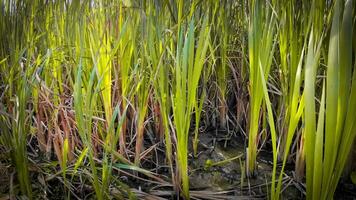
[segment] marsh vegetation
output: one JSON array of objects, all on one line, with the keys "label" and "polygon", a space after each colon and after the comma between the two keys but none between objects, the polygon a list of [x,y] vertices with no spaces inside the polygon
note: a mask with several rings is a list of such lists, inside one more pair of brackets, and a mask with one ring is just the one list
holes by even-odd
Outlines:
[{"label": "marsh vegetation", "polygon": [[356,9],[355,0],[313,0],[309,1],[289,0],[116,0],[0,0],[0,199],[243,199],[356,199],[356,153],[354,144],[356,133],[356,41],[355,35]]}]

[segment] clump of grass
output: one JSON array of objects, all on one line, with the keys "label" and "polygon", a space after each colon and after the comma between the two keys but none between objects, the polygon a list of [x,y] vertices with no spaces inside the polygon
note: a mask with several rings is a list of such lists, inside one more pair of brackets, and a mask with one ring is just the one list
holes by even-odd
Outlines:
[{"label": "clump of grass", "polygon": [[112,76],[112,45],[113,43],[111,35],[110,30],[106,24],[108,20],[107,16],[110,13],[105,12],[103,2],[98,2],[98,8],[94,10],[92,16],[95,20],[89,23],[89,31],[88,35],[89,41],[89,46],[93,63],[96,68],[96,72],[98,77],[101,81],[101,91],[103,102],[104,109],[105,113],[105,118],[108,122],[111,118],[112,112],[111,94]]},{"label": "clump of grass", "polygon": [[1,37],[0,44],[0,81],[1,87],[0,102],[0,143],[9,149],[11,163],[15,170],[20,193],[30,199],[33,199],[33,192],[31,184],[27,147],[27,139],[30,134],[31,120],[33,114],[30,103],[32,94],[31,80],[39,63],[34,62],[41,57],[34,53],[34,43],[36,35],[34,32],[34,19],[27,16],[34,16],[36,6],[28,2],[24,2],[18,5],[18,12],[15,12],[14,6],[10,4],[10,1],[1,1],[0,33]]},{"label": "clump of grass", "polygon": [[82,80],[82,67],[80,63],[75,81],[74,95],[75,101],[74,100],[75,115],[77,124],[78,132],[84,145],[88,148],[88,156],[91,169],[91,172],[93,179],[92,181],[95,192],[98,199],[103,199],[104,195],[99,184],[98,172],[94,159],[94,153],[93,146],[91,141],[92,135],[92,122],[93,110],[94,108],[98,90],[93,90],[95,74],[95,69],[93,69],[90,76],[89,83],[85,91],[85,96],[83,95],[82,86],[83,85]]},{"label": "clump of grass", "polygon": [[[136,16],[129,11],[125,11],[124,6],[120,1],[119,5],[118,28],[121,32],[121,30],[125,29],[118,44],[118,51],[117,66],[115,72],[119,74],[118,80],[120,89],[120,98],[122,102],[122,110],[128,106],[132,100],[131,87],[134,87],[134,82],[133,71],[135,55],[134,52],[136,44],[137,33]],[[128,128],[127,127],[129,122],[125,119],[122,129],[122,133],[120,137],[120,152],[125,155],[126,149],[126,140]],[[130,111],[127,116],[131,116]],[[125,23],[125,18],[127,20]]]},{"label": "clump of grass", "polygon": [[164,28],[166,21],[164,20],[166,16],[163,8],[159,14],[156,14],[154,6],[150,4],[147,8],[147,25],[145,42],[143,45],[145,58],[150,66],[151,74],[151,83],[153,87],[152,95],[155,102],[158,102],[158,105],[154,105],[155,107],[153,112],[158,119],[159,126],[157,136],[160,141],[164,136],[165,146],[165,151],[166,159],[171,169],[172,177],[173,177],[172,147],[172,143],[170,127],[170,112],[171,108],[170,89],[170,74],[171,70],[170,68],[171,64],[167,60],[169,59],[169,55],[166,50],[173,41],[165,31]]},{"label": "clump of grass", "polygon": [[[300,92],[294,90],[300,89],[300,81],[302,81],[301,73],[299,67],[302,64],[304,51],[303,46],[304,38],[304,34],[308,29],[307,20],[308,15],[297,14],[295,15],[292,13],[298,13],[303,12],[301,7],[297,6],[295,1],[290,1],[287,3],[281,3],[278,5],[279,15],[279,30],[278,34],[280,61],[279,79],[281,87],[281,96],[278,111],[283,118],[278,124],[279,136],[279,157],[282,161],[285,151],[289,150],[290,146],[287,145],[288,135],[295,133],[300,118],[295,118],[298,108],[298,104],[301,100]],[[288,124],[293,122],[297,124],[290,124]]]},{"label": "clump of grass", "polygon": [[[31,199],[33,198],[32,194],[32,190],[31,183],[29,175],[29,169],[27,149],[27,140],[29,133],[29,129],[30,125],[29,120],[29,115],[27,114],[27,110],[28,102],[31,96],[31,91],[27,81],[27,73],[30,71],[20,71],[21,77],[17,78],[15,84],[11,83],[8,84],[13,84],[14,89],[14,93],[10,92],[12,96],[13,100],[13,104],[8,105],[8,111],[1,109],[0,117],[1,125],[1,132],[0,139],[2,144],[6,146],[10,149],[11,160],[16,170],[17,180],[20,186],[20,190],[22,194]],[[23,65],[24,64],[21,60],[19,64]],[[14,67],[19,63],[15,63]]]},{"label": "clump of grass", "polygon": [[177,138],[177,163],[178,175],[182,183],[183,196],[188,199],[189,195],[188,159],[188,147],[189,129],[191,122],[191,116],[196,100],[197,90],[200,78],[205,61],[209,42],[209,34],[208,19],[206,16],[203,22],[201,30],[199,34],[197,44],[194,40],[194,31],[195,26],[193,20],[189,23],[189,27],[187,31],[187,36],[183,36],[183,30],[180,31],[178,44],[176,52],[175,62],[172,103],[173,107],[173,112],[175,131]]},{"label": "clump of grass", "polygon": [[[353,39],[352,12],[354,5],[353,0],[349,0],[344,3],[341,1],[335,1],[330,37],[326,75],[326,83],[323,87],[323,94],[320,102],[319,117],[317,127],[315,123],[315,115],[306,113],[315,113],[315,103],[314,103],[316,67],[310,68],[314,71],[306,71],[306,80],[305,84],[306,90],[306,100],[311,103],[306,106],[305,114],[306,124],[306,155],[307,161],[306,165],[307,169],[307,199],[328,199],[332,198],[339,178],[341,174],[351,147],[355,136],[354,132],[354,117],[351,117],[350,112],[355,112],[354,107],[355,98],[354,100],[355,71],[352,65],[352,47],[349,45]],[[353,77],[350,76],[353,72]]]},{"label": "clump of grass", "polygon": [[229,15],[227,7],[229,6],[229,2],[223,0],[222,5],[217,2],[219,5],[217,19],[217,28],[219,39],[218,37],[219,43],[219,54],[218,54],[220,58],[218,64],[217,62],[216,71],[217,82],[219,93],[218,91],[219,99],[218,97],[219,114],[220,124],[221,128],[226,129],[227,127],[227,119],[228,111],[226,99],[227,93],[227,81],[229,77],[228,48],[228,41],[230,33],[228,26],[228,15]]},{"label": "clump of grass", "polygon": [[248,43],[249,55],[249,82],[250,103],[249,136],[246,161],[247,163],[246,169],[249,176],[253,174],[255,170],[255,165],[257,153],[257,149],[259,142],[259,123],[260,111],[263,97],[261,76],[259,76],[260,64],[264,73],[264,77],[267,81],[271,66],[274,48],[274,42],[275,18],[271,8],[266,2],[261,1],[253,1],[251,5],[249,27]]},{"label": "clump of grass", "polygon": [[138,72],[137,76],[139,77],[139,81],[137,83],[136,95],[137,99],[137,115],[136,119],[137,127],[136,146],[135,151],[135,164],[137,165],[139,164],[142,150],[143,142],[143,137],[145,125],[144,125],[147,112],[148,108],[148,104],[149,96],[151,92],[151,84],[153,76],[153,71],[149,62],[146,58],[148,57],[148,52],[145,51],[142,55],[141,58],[140,63],[138,63]]},{"label": "clump of grass", "polygon": [[15,165],[17,173],[17,176],[19,180],[21,192],[30,198],[32,198],[32,191],[31,184],[29,179],[29,175],[27,155],[27,150],[26,150],[28,130],[29,125],[27,120],[26,111],[26,107],[28,99],[30,96],[30,90],[28,86],[25,77],[17,83],[19,83],[16,94],[17,98],[16,99],[16,104],[13,115],[15,118],[12,122],[12,126],[11,130],[13,135],[11,140],[12,146],[12,157],[15,161]]}]

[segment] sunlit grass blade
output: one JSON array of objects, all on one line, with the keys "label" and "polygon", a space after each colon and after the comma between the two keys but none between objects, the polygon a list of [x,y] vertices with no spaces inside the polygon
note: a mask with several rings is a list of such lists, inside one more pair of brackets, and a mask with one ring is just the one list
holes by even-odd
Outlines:
[{"label": "sunlit grass blade", "polygon": [[324,128],[325,108],[325,82],[323,82],[322,95],[320,103],[320,106],[318,120],[317,128],[315,136],[315,143],[314,162],[314,166],[313,173],[314,171],[313,184],[313,199],[320,199],[322,180],[322,170],[319,170],[323,168],[323,153],[324,133]]},{"label": "sunlit grass blade", "polygon": [[313,165],[315,156],[314,154],[315,150],[314,146],[315,142],[316,122],[315,112],[316,114],[315,105],[315,87],[316,73],[319,61],[320,49],[320,44],[316,47],[313,32],[310,33],[308,47],[308,51],[305,64],[305,81],[304,85],[305,95],[305,101],[306,101],[304,114],[305,122],[305,139],[306,145],[305,143],[306,166],[307,198],[312,198],[312,191],[314,171]]},{"label": "sunlit grass blade", "polygon": [[273,159],[272,179],[271,186],[271,199],[279,199],[280,191],[281,190],[276,190],[276,185],[275,187],[276,179],[277,159],[278,150],[277,149],[277,137],[276,130],[275,126],[271,101],[270,101],[268,93],[267,84],[265,80],[265,74],[263,69],[262,66],[261,60],[259,60],[259,69],[262,89],[263,89],[264,99],[266,104],[268,115],[268,120],[270,127],[271,135]]},{"label": "sunlit grass blade", "polygon": [[323,179],[322,184],[323,182],[322,190],[327,191],[329,182],[332,175],[333,166],[336,158],[338,146],[339,145],[341,130],[336,130],[340,128],[339,127],[338,123],[342,123],[339,119],[343,114],[338,112],[339,108],[338,102],[339,94],[339,83],[340,57],[340,37],[339,35],[341,26],[340,23],[340,17],[342,6],[341,0],[337,0],[335,3],[332,26],[330,34],[330,39],[328,55],[326,85],[326,106],[325,129],[325,141],[324,160]]}]

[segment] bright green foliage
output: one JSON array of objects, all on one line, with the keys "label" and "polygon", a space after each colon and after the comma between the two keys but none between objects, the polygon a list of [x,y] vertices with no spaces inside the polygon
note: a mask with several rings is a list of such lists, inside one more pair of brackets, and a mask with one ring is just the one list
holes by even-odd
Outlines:
[{"label": "bright green foliage", "polygon": [[181,179],[183,187],[183,194],[185,198],[189,198],[189,188],[188,165],[188,140],[190,124],[191,114],[194,108],[196,101],[197,90],[200,78],[205,61],[209,40],[209,28],[207,23],[208,18],[206,17],[203,22],[201,30],[199,34],[197,44],[194,40],[194,23],[193,19],[189,24],[189,27],[185,36],[183,36],[183,31],[180,32],[179,37],[179,42],[177,48],[177,54],[175,60],[175,66],[173,86],[173,95],[172,99],[173,109],[173,113],[175,128],[177,139],[177,165],[179,176]]},{"label": "bright green foliage", "polygon": [[91,17],[95,19],[89,25],[88,35],[89,41],[89,46],[93,63],[96,67],[98,79],[102,80],[101,81],[101,90],[105,112],[105,116],[106,120],[110,120],[112,112],[111,98],[112,66],[112,47],[113,43],[109,28],[106,24],[108,20],[107,16],[109,13],[105,12],[103,2],[102,2],[97,5],[99,7],[92,13]]},{"label": "bright green foliage", "polygon": [[[354,130],[355,118],[350,116],[355,112],[354,86],[355,84],[355,70],[352,65],[352,46],[350,44],[353,38],[352,14],[354,5],[353,0],[347,0],[345,4],[341,1],[336,1],[334,6],[327,62],[325,96],[323,91],[322,99],[320,103],[318,126],[315,127],[314,115],[307,115],[308,111],[314,114],[315,108],[307,106],[305,111],[306,119],[307,160],[307,185],[308,199],[331,199],[336,188],[337,182],[340,177],[353,141],[355,137]],[[314,88],[309,88],[307,100],[313,101],[314,97]],[[310,83],[306,82],[306,86]],[[307,155],[312,151],[311,155]]]},{"label": "bright green foliage", "polygon": [[247,151],[247,171],[249,175],[254,174],[257,153],[260,111],[263,97],[262,89],[262,81],[259,73],[260,69],[260,64],[264,73],[264,77],[267,81],[271,66],[274,48],[274,42],[275,18],[272,12],[271,7],[263,2],[264,1],[253,1],[251,8],[248,40],[249,56],[249,78],[250,108],[249,131],[249,139]]},{"label": "bright green foliage", "polygon": [[[245,169],[250,180],[258,168],[258,149],[271,151],[272,167],[271,181],[266,180],[269,199],[283,199],[286,173],[290,178],[292,173],[286,166],[294,163],[296,152],[306,156],[306,199],[332,199],[349,157],[356,135],[356,76],[354,27],[355,23],[355,0],[324,1],[272,0],[233,1],[225,0],[146,0],[142,1],[78,0],[65,1],[25,0],[1,0],[0,7],[0,162],[12,176],[9,192],[11,198],[38,198],[52,193],[52,179],[62,180],[56,184],[68,199],[81,193],[79,185],[91,190],[88,198],[103,199],[135,199],[135,193],[140,198],[151,192],[161,193],[146,187],[130,188],[121,177],[129,176],[129,184],[134,179],[150,182],[149,187],[175,189],[177,196],[188,199],[200,193],[189,194],[189,170],[196,172],[196,165],[188,166],[190,159],[199,159],[201,150],[206,151],[201,134],[214,128],[216,141],[225,136],[216,129],[224,129],[247,145],[246,152],[219,162],[206,161],[206,170],[219,168],[235,159],[240,159],[241,189],[244,191]],[[220,126],[215,126],[217,112]],[[303,162],[298,163],[299,168],[304,170]],[[232,141],[225,140],[226,147]]]},{"label": "bright green foliage", "polygon": [[297,1],[291,1],[283,2],[276,2],[280,3],[279,7],[279,43],[280,65],[279,75],[281,84],[281,101],[279,107],[279,111],[284,118],[279,125],[280,136],[279,145],[279,158],[284,160],[285,151],[289,151],[290,145],[292,141],[295,130],[296,131],[300,116],[296,117],[297,109],[303,111],[302,104],[298,108],[298,103],[301,102],[302,96],[299,91],[301,83],[303,79],[301,71],[302,71],[303,57],[304,52],[303,47],[305,33],[308,29],[307,22],[307,15],[298,14],[304,12],[303,8],[296,6]]},{"label": "bright green foliage", "polygon": [[[316,71],[320,53],[320,45],[315,45],[317,44],[314,40],[312,32],[310,36],[306,61],[305,72],[305,101],[308,102],[305,106],[305,113],[313,113],[311,114],[305,114],[305,129],[306,151],[306,164],[307,162],[306,171],[306,176],[308,177],[313,176],[314,166],[315,165],[309,164],[314,162],[314,148],[313,146],[315,142],[316,125],[315,112],[316,112],[315,107],[315,103],[314,99],[315,95],[315,87]],[[312,179],[307,178],[307,190],[310,191],[309,187],[312,186]]]}]

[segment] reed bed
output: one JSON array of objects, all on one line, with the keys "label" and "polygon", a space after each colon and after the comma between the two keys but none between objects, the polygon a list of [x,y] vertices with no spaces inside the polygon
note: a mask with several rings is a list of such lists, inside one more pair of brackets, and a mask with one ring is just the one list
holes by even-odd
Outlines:
[{"label": "reed bed", "polygon": [[[95,0],[50,1],[40,0],[0,0],[0,169],[5,175],[0,180],[0,197],[6,199],[166,199],[220,199],[253,198],[285,199],[292,182],[300,191],[300,198],[313,199],[334,199],[346,184],[352,184],[356,170],[353,166],[356,131],[356,41],[355,34],[356,12],[355,0],[320,1],[246,0],[229,1],[225,0],[165,0],[123,1]],[[232,163],[239,164],[233,173],[239,177],[238,184],[231,184],[228,189],[208,188],[201,191],[195,189],[195,173],[223,169]],[[236,143],[244,145],[240,154],[215,162],[205,157],[207,152],[216,152],[222,143],[225,149],[233,148]],[[249,185],[263,176],[264,183],[259,188]],[[210,146],[205,143],[208,136],[212,137]],[[268,175],[262,167],[266,159]],[[255,195],[257,190],[262,191],[262,196]],[[205,165],[197,166],[202,161]]]}]

